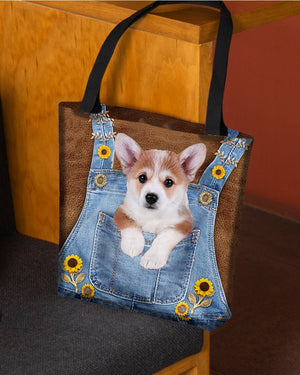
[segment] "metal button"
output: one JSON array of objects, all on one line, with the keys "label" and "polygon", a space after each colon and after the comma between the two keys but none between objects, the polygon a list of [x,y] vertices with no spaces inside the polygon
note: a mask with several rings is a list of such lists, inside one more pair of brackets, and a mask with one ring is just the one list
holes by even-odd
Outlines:
[{"label": "metal button", "polygon": [[209,205],[212,201],[212,195],[211,193],[207,191],[203,191],[199,196],[199,200],[201,204],[205,206]]},{"label": "metal button", "polygon": [[105,186],[107,183],[107,177],[103,174],[99,173],[101,174],[97,174],[94,178],[94,182],[96,186],[100,188]]}]

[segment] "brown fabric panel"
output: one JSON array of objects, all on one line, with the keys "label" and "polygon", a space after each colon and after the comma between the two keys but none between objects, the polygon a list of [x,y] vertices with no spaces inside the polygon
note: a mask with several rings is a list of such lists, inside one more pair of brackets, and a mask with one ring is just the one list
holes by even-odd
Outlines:
[{"label": "brown fabric panel", "polygon": [[74,112],[75,109],[78,109],[78,105],[69,102],[67,106],[62,102],[59,107],[59,157],[60,179],[60,216],[59,220],[60,224],[59,245],[62,246],[77,220],[83,206],[86,192],[86,183],[89,171],[93,149],[93,142],[91,139],[91,124],[87,115],[82,115],[79,111]]},{"label": "brown fabric panel", "polygon": [[[123,120],[114,120],[114,130],[118,133],[124,133],[131,136],[143,149],[168,149],[173,151],[179,153],[192,144],[203,142],[207,148],[207,157],[204,163],[199,170],[193,182],[199,181],[201,175],[205,169],[215,157],[214,154],[219,147],[220,141],[223,137],[214,137],[215,139],[210,139],[213,137],[191,133],[187,133],[180,131],[176,131],[157,127],[144,123],[131,122]],[[115,158],[113,168],[118,170],[122,169],[117,158]]]},{"label": "brown fabric panel", "polygon": [[[93,145],[91,138],[92,128],[87,115],[81,114],[78,110],[79,103],[60,103],[60,136],[60,245],[61,247],[75,224],[82,209],[85,197],[86,183],[92,155]],[[133,138],[145,149],[168,149],[178,153],[191,144],[202,142],[206,145],[208,151],[206,159],[194,182],[198,181],[201,174],[212,161],[223,137],[209,136],[204,134],[204,125],[193,123],[163,115],[137,110],[115,107],[108,107],[109,114],[114,120],[114,131],[126,133]],[[217,261],[222,282],[229,304],[232,297],[232,286],[234,266],[234,258],[237,239],[237,232],[239,221],[239,210],[241,206],[250,156],[250,150],[243,155],[238,165],[231,174],[224,187],[221,194],[219,207],[216,219],[215,244]],[[117,159],[114,159],[114,169],[121,170],[120,165]],[[250,137],[242,133],[240,137]]]}]

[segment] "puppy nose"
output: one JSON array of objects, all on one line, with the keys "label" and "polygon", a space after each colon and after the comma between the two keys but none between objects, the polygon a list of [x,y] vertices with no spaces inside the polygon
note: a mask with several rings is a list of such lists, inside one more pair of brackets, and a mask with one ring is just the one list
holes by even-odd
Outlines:
[{"label": "puppy nose", "polygon": [[145,198],[147,203],[151,205],[157,202],[158,198],[158,196],[156,194],[152,193],[148,193]]}]

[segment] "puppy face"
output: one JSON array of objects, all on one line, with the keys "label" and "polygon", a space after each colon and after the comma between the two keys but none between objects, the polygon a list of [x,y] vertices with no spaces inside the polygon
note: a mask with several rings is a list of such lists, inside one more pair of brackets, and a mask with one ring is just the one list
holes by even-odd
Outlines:
[{"label": "puppy face", "polygon": [[169,209],[174,205],[177,207],[181,205],[187,204],[186,192],[188,184],[193,180],[198,169],[202,164],[206,155],[206,149],[203,143],[191,146],[185,149],[180,155],[170,151],[156,150],[149,150],[143,151],[137,143],[131,138],[124,134],[120,133],[116,136],[115,147],[117,156],[121,163],[122,169],[127,176],[127,200],[132,203],[134,207],[138,206],[142,209],[159,211]]},{"label": "puppy face", "polygon": [[139,206],[145,208],[154,210],[160,210],[164,209],[171,204],[182,200],[188,181],[180,165],[178,155],[169,151],[153,150],[141,151],[139,158],[127,175],[128,179],[128,192],[136,197]]}]

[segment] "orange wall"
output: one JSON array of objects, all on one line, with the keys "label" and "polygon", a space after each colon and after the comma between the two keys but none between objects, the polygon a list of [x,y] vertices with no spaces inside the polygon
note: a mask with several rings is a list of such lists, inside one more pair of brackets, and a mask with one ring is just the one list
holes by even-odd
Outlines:
[{"label": "orange wall", "polygon": [[224,115],[226,123],[231,127],[249,134],[253,135],[255,139],[246,188],[245,201],[266,210],[295,219],[300,220],[300,56],[300,16],[296,16],[238,34],[233,36],[229,62],[224,108]]}]

